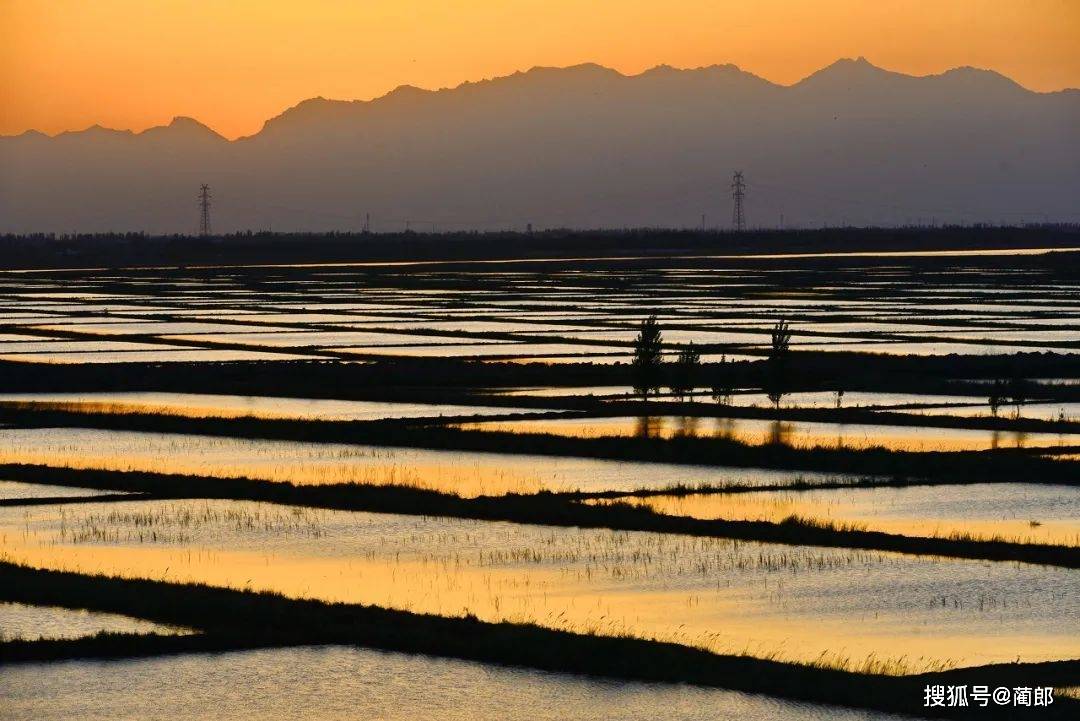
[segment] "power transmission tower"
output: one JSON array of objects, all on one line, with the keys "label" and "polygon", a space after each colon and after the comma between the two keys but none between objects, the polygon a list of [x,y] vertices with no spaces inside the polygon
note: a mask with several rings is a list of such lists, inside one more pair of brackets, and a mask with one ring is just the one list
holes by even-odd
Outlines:
[{"label": "power transmission tower", "polygon": [[200,236],[207,236],[211,234],[210,210],[210,200],[211,196],[208,184],[202,184],[200,190],[199,198],[200,212]]},{"label": "power transmission tower", "polygon": [[731,186],[732,190],[732,196],[734,201],[732,222],[733,226],[736,231],[743,231],[745,226],[745,221],[743,207],[743,201],[745,193],[745,186],[742,171],[735,171]]}]

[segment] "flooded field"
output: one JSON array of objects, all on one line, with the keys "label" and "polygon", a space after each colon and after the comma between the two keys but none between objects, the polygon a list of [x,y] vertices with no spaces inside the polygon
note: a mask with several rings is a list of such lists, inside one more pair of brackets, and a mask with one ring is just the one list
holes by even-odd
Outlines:
[{"label": "flooded field", "polygon": [[239,418],[246,417],[276,419],[349,421],[365,421],[410,418],[435,418],[443,416],[494,416],[544,412],[544,409],[463,405],[358,401],[257,396],[240,396],[176,393],[130,393],[76,393],[0,394],[0,407],[17,407],[90,413],[128,414],[137,413],[172,415],[196,418]]},{"label": "flooded field", "polygon": [[612,386],[607,386],[553,387],[523,388],[495,389],[490,390],[492,394],[508,396],[539,397],[575,397],[590,396],[598,398],[622,400],[635,397],[633,390],[624,385],[620,386]]},{"label": "flooded field", "polygon": [[[6,718],[199,718],[885,719],[879,714],[797,703],[738,691],[631,683],[665,666],[659,641],[739,657],[787,680],[826,666],[850,687],[868,679],[842,672],[896,675],[1016,662],[1058,662],[1080,658],[1080,496],[1073,467],[1080,442],[1080,295],[1074,254],[952,254],[666,258],[277,265],[0,272],[0,466],[0,578],[0,635],[69,639],[70,656],[41,644],[61,662],[4,664],[0,672],[0,716]],[[366,605],[381,633],[351,640],[316,614],[291,642],[374,645],[433,654],[410,656],[339,645],[161,656],[168,643],[216,643],[239,615],[206,610],[224,587],[246,612],[267,600],[248,592],[275,591],[293,612],[298,598]],[[648,661],[619,660],[618,680],[604,681],[445,659],[446,642],[408,636],[429,620],[379,610],[436,615],[479,645],[524,632],[514,664],[536,658],[562,670],[549,630],[572,631],[593,645],[628,636]],[[55,608],[50,584],[64,584],[63,602],[126,613],[159,601],[199,637],[147,639],[144,659],[85,661],[86,637],[102,631],[170,634],[184,630],[118,615]],[[236,636],[246,648],[282,643],[261,621]],[[42,595],[31,605],[9,604],[19,583]],[[638,338],[651,315],[661,332],[653,347]],[[762,688],[723,676],[712,680],[744,691]],[[101,654],[132,656],[124,640]],[[535,623],[529,633],[488,624]],[[477,657],[507,659],[496,643]],[[439,491],[448,498],[386,487]],[[138,489],[130,496],[92,488]],[[193,478],[146,478],[140,471]],[[911,453],[860,453],[871,447]]]},{"label": "flooded field", "polygon": [[802,288],[783,288],[784,272],[763,266],[727,267],[717,258],[707,267],[650,268],[648,274],[626,276],[636,284],[632,290],[613,289],[606,272],[587,261],[566,267],[554,263],[516,273],[493,266],[478,274],[446,265],[364,275],[331,266],[267,269],[262,287],[248,286],[243,269],[231,269],[217,276],[154,278],[136,270],[79,278],[76,286],[45,274],[14,277],[0,289],[0,359],[57,363],[269,359],[290,360],[315,352],[315,357],[342,358],[369,355],[554,358],[593,354],[599,363],[627,362],[637,321],[651,313],[668,323],[667,342],[676,346],[688,343],[749,358],[765,355],[772,323],[781,316],[792,320],[792,349],[927,355],[1046,352],[1080,353],[1080,309],[1073,285],[1020,273],[1012,276],[957,264],[946,278],[872,260],[840,270],[821,268],[802,271]]},{"label": "flooded field", "polygon": [[[836,391],[812,391],[787,393],[782,397],[779,404],[781,408],[856,408],[890,410],[905,410],[941,406],[963,407],[970,405],[985,408],[985,399],[977,396],[965,396],[888,392],[846,391],[839,397]],[[774,406],[765,393],[746,392],[734,394],[723,399],[725,403],[738,407],[751,407],[768,408]]]},{"label": "flooded field", "polygon": [[651,416],[644,417],[569,418],[501,421],[486,421],[458,424],[461,429],[521,433],[546,434],[582,438],[623,437],[659,438],[684,437],[709,437],[735,440],[753,445],[778,444],[800,448],[847,448],[856,449],[877,447],[900,451],[964,451],[1003,448],[1046,448],[1080,446],[1080,435],[933,428],[929,427],[778,421],[687,416]]},{"label": "flooded field", "polygon": [[146,660],[78,661],[56,664],[34,664],[10,668],[0,675],[0,692],[8,721],[37,721],[44,718],[83,719],[87,721],[143,721],[198,717],[210,721],[256,718],[272,721],[342,721],[360,719],[407,721],[424,718],[464,721],[481,718],[527,718],[536,721],[598,721],[615,717],[627,721],[699,721],[705,708],[710,718],[725,721],[889,721],[900,718],[871,712],[782,701],[764,696],[682,685],[660,685],[606,681],[414,655],[332,646],[189,655]]},{"label": "flooded field", "polygon": [[[1057,402],[1055,403],[1025,403],[1018,408],[1009,407],[1000,411],[999,415],[1016,418],[1031,418],[1052,421],[1080,421],[1080,403],[1074,402]],[[949,405],[938,407],[911,409],[904,412],[913,412],[928,415],[947,415],[985,417],[993,415],[986,404],[966,405],[956,406]]]},{"label": "flooded field", "polygon": [[[937,415],[984,418],[996,417],[984,395],[953,395],[891,392],[853,391],[835,391],[799,391],[784,394],[778,403],[780,409],[854,409],[933,416]],[[493,389],[491,394],[509,397],[555,398],[586,397],[607,401],[637,401],[642,397],[626,386],[587,386],[583,387],[557,387]],[[765,393],[736,388],[731,394],[715,395],[707,390],[697,390],[682,397],[669,393],[662,393],[652,397],[651,402],[663,404],[679,403],[688,400],[724,407],[769,409],[775,406]],[[1050,421],[1080,421],[1080,402],[1043,402],[1026,400],[1019,406],[1003,403],[996,413],[998,417],[1034,419]],[[1038,396],[1037,386],[1033,393]]]},{"label": "flooded field", "polygon": [[670,488],[674,486],[775,485],[814,480],[844,481],[844,474],[825,474],[658,463],[640,463],[578,458],[321,443],[312,443],[173,434],[69,428],[45,429],[0,429],[0,463],[19,463],[94,470],[138,471],[231,478],[248,478],[308,485],[343,483],[410,486],[466,496],[553,491],[624,491]]},{"label": "flooded field", "polygon": [[77,498],[95,496],[113,492],[94,489],[10,481],[0,481],[0,501],[6,500],[13,501],[41,498]]},{"label": "flooded field", "polygon": [[0,353],[0,360],[30,363],[82,364],[91,363],[204,362],[254,361],[279,360],[307,360],[317,358],[313,356],[294,354],[281,354],[258,351],[162,348],[156,351],[153,346],[142,345],[121,351],[102,350],[64,351],[51,349],[46,342],[38,351],[28,352],[12,352]]},{"label": "flooded field", "polygon": [[784,546],[672,535],[555,528],[375,514],[321,511],[233,501],[137,501],[49,508],[0,509],[0,531],[7,559],[39,567],[276,591],[292,596],[365,603],[443,615],[473,614],[490,621],[514,620],[579,631],[663,639],[725,651],[807,661],[823,658],[860,668],[883,664],[904,670],[1007,661],[1070,658],[1080,653],[1080,580],[1071,570],[1037,566],[933,559],[872,552]]},{"label": "flooded field", "polygon": [[[164,634],[191,633],[189,630],[161,625],[121,615],[55,607],[0,602],[0,642],[7,640],[72,639],[95,635],[99,633]],[[7,711],[7,698],[0,694],[4,701],[5,716]]]},{"label": "flooded field", "polygon": [[[834,391],[797,391],[783,394],[778,407],[787,409],[814,408],[832,409],[839,408],[854,408],[906,412],[936,411],[940,409],[969,409],[969,413],[984,412],[989,415],[986,400],[982,395],[974,396],[868,391],[845,391],[839,395]],[[489,391],[494,395],[514,397],[591,397],[601,400],[615,401],[640,400],[641,394],[626,386],[551,387],[495,389]],[[741,408],[773,408],[774,404],[765,393],[745,388],[734,388],[731,393],[716,396],[708,389],[698,389],[681,397],[669,392],[663,392],[650,397],[650,402],[673,403],[685,400]],[[1037,406],[1026,403],[1025,408]]]},{"label": "flooded field", "polygon": [[831,523],[868,530],[917,536],[995,538],[1027,543],[1050,543],[1080,547],[1080,494],[1068,487],[1018,484],[974,484],[947,489],[931,486],[918,486],[902,488],[846,488],[822,490],[723,493],[618,498],[618,502],[641,505],[665,514],[707,519],[782,521],[793,516],[821,523]]}]

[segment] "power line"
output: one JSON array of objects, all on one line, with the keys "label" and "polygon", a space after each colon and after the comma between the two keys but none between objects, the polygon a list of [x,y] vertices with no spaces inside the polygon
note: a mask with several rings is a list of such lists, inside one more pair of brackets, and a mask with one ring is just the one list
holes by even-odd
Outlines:
[{"label": "power line", "polygon": [[742,171],[735,171],[731,186],[732,190],[732,196],[734,200],[732,224],[736,231],[743,231],[745,226],[745,222],[743,206],[743,201],[745,193],[745,186]]},{"label": "power line", "polygon": [[207,236],[211,234],[210,210],[210,190],[208,184],[202,184],[200,190],[199,199],[200,211],[200,229],[199,234],[202,236]]}]

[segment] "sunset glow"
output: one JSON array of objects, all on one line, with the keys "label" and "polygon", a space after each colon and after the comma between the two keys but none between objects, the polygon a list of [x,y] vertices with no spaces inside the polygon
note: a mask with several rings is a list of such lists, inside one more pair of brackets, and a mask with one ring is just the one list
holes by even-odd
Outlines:
[{"label": "sunset glow", "polygon": [[872,3],[849,0],[766,0],[754,3],[695,0],[597,0],[589,3],[560,0],[475,0],[453,3],[430,0],[377,0],[361,3],[330,0],[205,3],[171,0],[148,3],[131,0],[6,0],[0,6],[4,41],[0,46],[0,134],[16,134],[32,128],[52,133],[98,125],[139,130],[185,115],[195,117],[230,138],[257,132],[264,120],[310,96],[368,100],[404,83],[432,89],[505,74],[539,65],[560,66],[593,61],[632,74],[662,63],[684,68],[729,62],[782,85],[792,83],[841,57],[865,56],[879,66],[916,75],[937,73],[956,66],[971,65],[996,70],[1037,91],[1080,86],[1080,4],[1069,0],[1019,2],[882,0]]},{"label": "sunset glow", "polygon": [[3,721],[258,719],[285,721],[647,720],[863,721],[905,717],[990,718],[1080,719],[1080,76],[1079,0],[0,0],[0,716]]}]

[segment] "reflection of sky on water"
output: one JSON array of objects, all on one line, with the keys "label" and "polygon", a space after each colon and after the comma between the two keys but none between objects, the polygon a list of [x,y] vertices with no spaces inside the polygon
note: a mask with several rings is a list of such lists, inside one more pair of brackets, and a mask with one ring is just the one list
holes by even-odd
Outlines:
[{"label": "reflection of sky on water", "polygon": [[654,637],[729,651],[747,650],[806,660],[842,652],[854,659],[906,656],[914,667],[950,660],[959,664],[1075,657],[1080,651],[1079,577],[1071,570],[1029,565],[941,559],[842,549],[800,547],[663,534],[568,528],[292,508],[250,502],[193,500],[121,502],[70,507],[0,508],[0,527],[6,556],[16,561],[42,567],[279,591],[287,595],[384,605],[416,611],[455,615],[471,612],[484,619],[529,621],[573,630]]},{"label": "reflection of sky on water", "polygon": [[907,451],[955,451],[1003,448],[1035,448],[1080,445],[1077,435],[1004,431],[836,423],[659,415],[645,417],[569,418],[473,422],[457,424],[464,429],[527,433],[543,433],[573,437],[592,438],[615,436],[649,438],[693,437],[726,439],[754,445],[779,444],[795,447],[863,448],[876,447]]}]

